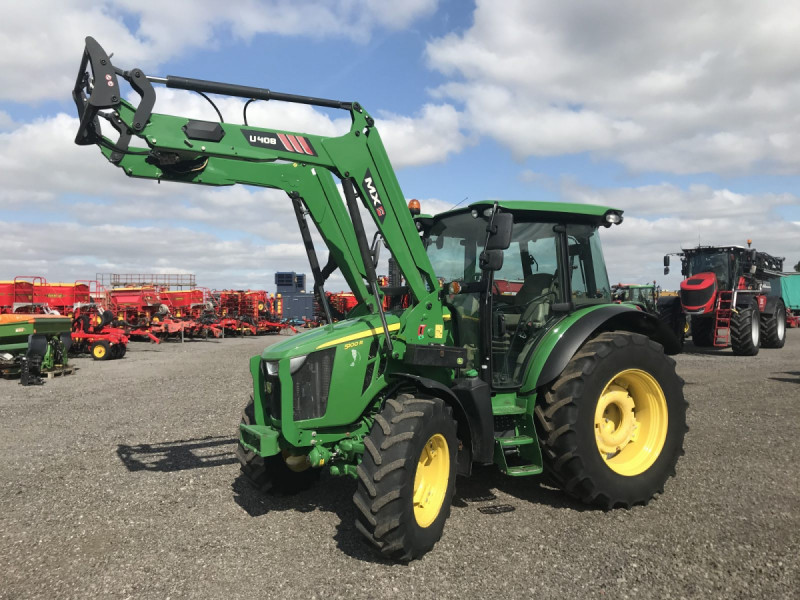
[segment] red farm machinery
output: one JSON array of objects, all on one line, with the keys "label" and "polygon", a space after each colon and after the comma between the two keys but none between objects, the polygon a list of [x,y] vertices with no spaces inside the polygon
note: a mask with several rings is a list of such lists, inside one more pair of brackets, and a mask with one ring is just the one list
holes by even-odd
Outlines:
[{"label": "red farm machinery", "polygon": [[289,330],[296,332],[296,328],[282,320],[282,302],[280,296],[276,297],[269,294],[263,290],[221,290],[212,294],[217,301],[220,318],[220,326],[232,333],[238,335],[259,335],[269,333],[283,333]]},{"label": "red farm machinery", "polygon": [[0,313],[21,314],[38,314],[61,315],[72,319],[72,327],[70,352],[74,354],[89,353],[96,359],[121,358],[126,353],[128,338],[123,330],[112,326],[113,315],[110,310],[107,291],[95,281],[77,281],[73,283],[49,282],[42,276],[18,276],[12,281],[0,281]]},{"label": "red farm machinery", "polygon": [[[781,296],[780,278],[784,259],[776,257],[749,247],[735,246],[699,246],[677,253],[682,263],[682,274],[685,278],[680,285],[679,297],[683,312],[690,317],[692,337],[695,346],[723,348],[730,346],[736,355],[754,356],[762,348],[782,348],[785,342],[786,308]],[[664,257],[665,274],[669,273],[669,254]]]}]

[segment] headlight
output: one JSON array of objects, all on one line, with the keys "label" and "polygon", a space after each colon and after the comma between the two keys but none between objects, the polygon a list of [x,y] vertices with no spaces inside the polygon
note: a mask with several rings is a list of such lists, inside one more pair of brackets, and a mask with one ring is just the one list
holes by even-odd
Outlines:
[{"label": "headlight", "polygon": [[612,224],[618,224],[622,223],[623,219],[622,215],[620,213],[612,211],[608,211],[605,215],[606,227],[608,227]]},{"label": "headlight", "polygon": [[265,363],[268,375],[278,375],[279,362],[275,361],[269,361]]},{"label": "headlight", "polygon": [[307,355],[296,357],[290,359],[289,363],[290,367],[290,373],[293,374],[301,368],[306,361]]}]

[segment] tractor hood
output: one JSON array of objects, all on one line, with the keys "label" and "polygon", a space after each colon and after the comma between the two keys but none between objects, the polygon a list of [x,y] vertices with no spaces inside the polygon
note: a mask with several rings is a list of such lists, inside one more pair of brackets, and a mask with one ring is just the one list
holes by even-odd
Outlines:
[{"label": "tractor hood", "polygon": [[[384,332],[378,315],[369,315],[361,317],[340,321],[330,325],[321,327],[295,335],[265,349],[261,356],[262,359],[271,361],[305,355],[319,350],[352,344],[364,344],[378,338]],[[399,318],[387,312],[386,317],[388,326],[391,333],[396,333],[400,328]]]}]

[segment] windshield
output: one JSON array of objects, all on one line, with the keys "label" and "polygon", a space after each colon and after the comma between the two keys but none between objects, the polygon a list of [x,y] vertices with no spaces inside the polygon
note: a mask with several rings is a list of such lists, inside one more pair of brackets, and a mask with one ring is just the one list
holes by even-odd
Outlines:
[{"label": "windshield", "polygon": [[733,253],[715,251],[713,252],[702,252],[693,254],[688,257],[688,275],[691,276],[706,272],[713,272],[716,276],[721,288],[726,289],[730,287],[730,268],[735,264],[735,257]]},{"label": "windshield", "polygon": [[[494,275],[491,291],[492,312],[491,329],[492,382],[495,387],[512,387],[520,385],[530,356],[543,335],[564,313],[554,313],[551,305],[567,301],[561,274],[565,272],[560,250],[563,238],[567,240],[569,259],[568,271],[571,275],[571,299],[576,308],[583,305],[610,302],[610,290],[596,228],[588,225],[566,225],[566,234],[556,232],[556,223],[525,220],[525,215],[516,214],[510,247],[504,251],[503,265]],[[464,287],[460,293],[446,296],[445,301],[451,311],[453,321],[452,328],[455,343],[467,348],[468,368],[480,368],[477,360],[480,343],[480,304],[482,272],[479,267],[479,257],[485,243],[487,218],[475,210],[443,218],[434,223],[426,238],[427,253],[437,275],[443,283],[458,282]]]}]

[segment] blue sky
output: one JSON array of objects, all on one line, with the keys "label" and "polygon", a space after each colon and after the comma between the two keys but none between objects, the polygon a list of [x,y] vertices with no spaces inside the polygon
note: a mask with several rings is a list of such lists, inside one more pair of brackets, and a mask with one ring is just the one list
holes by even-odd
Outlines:
[{"label": "blue sky", "polygon": [[[800,8],[785,2],[674,1],[665,6],[626,0],[614,3],[586,0],[580,2],[411,0],[396,5],[375,0],[249,0],[225,5],[209,0],[152,3],[132,1],[35,0],[6,7],[0,31],[3,47],[17,49],[0,59],[0,279],[41,274],[52,280],[87,279],[97,272],[192,272],[207,287],[272,287],[275,270],[308,271],[288,200],[273,192],[240,188],[222,190],[130,180],[104,160],[96,149],[72,145],[76,122],[70,94],[86,34],[94,36],[124,69],[137,66],[154,75],[177,75],[266,87],[277,91],[358,101],[374,114],[407,198],[419,198],[426,210],[443,210],[465,199],[494,198],[591,202],[624,208],[625,224],[603,233],[611,280],[638,282],[656,279],[666,288],[677,287],[678,274],[661,275],[661,256],[692,244],[743,244],[749,237],[760,250],[787,257],[787,269],[800,260],[800,118],[800,69],[797,64]],[[342,114],[262,103],[251,108],[251,121],[265,126],[330,135],[342,131]],[[197,95],[159,88],[158,111],[210,119],[214,113]],[[219,102],[228,121],[241,120],[239,102]]]}]

